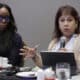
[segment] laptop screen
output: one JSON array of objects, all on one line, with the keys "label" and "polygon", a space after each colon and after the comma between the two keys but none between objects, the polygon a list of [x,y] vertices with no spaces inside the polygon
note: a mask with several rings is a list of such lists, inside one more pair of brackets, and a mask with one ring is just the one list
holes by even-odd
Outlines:
[{"label": "laptop screen", "polygon": [[72,70],[76,70],[76,62],[74,57],[74,53],[70,52],[51,52],[45,51],[41,51],[40,54],[42,58],[43,64],[43,65],[49,67],[47,66],[52,66],[54,70],[56,66],[56,63],[64,63],[65,62],[70,64]]}]

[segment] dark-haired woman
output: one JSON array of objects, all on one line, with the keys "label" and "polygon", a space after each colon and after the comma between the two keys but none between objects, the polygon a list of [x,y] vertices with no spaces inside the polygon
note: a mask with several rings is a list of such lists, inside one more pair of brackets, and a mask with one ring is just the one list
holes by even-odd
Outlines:
[{"label": "dark-haired woman", "polygon": [[[80,26],[79,15],[76,9],[73,7],[69,5],[64,5],[66,6],[61,6],[58,10],[55,17],[55,23],[53,36],[48,48],[49,51],[66,51],[73,52],[75,56],[75,58],[77,65],[78,70],[80,70]],[[20,50],[23,51],[22,55],[32,58],[37,65],[41,67],[42,65],[42,60],[39,54],[36,53],[36,49],[35,48],[23,47],[24,48]],[[66,40],[65,42],[65,46],[63,47],[61,47],[61,40],[64,36]]]},{"label": "dark-haired woman", "polygon": [[14,66],[21,66],[23,61],[22,57],[23,58],[21,55],[19,55],[20,51],[19,49],[22,48],[23,44],[23,42],[21,36],[17,33],[17,29],[13,15],[11,9],[8,5],[0,3],[0,56],[8,58],[9,63],[8,61],[8,63],[13,65]]}]

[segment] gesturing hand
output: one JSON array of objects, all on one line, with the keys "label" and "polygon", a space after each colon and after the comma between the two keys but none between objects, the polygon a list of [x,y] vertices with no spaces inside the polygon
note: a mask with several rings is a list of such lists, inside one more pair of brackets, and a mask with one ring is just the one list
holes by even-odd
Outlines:
[{"label": "gesturing hand", "polygon": [[37,47],[39,47],[39,45],[37,45],[33,48],[31,48],[27,46],[25,46],[21,49],[19,50],[21,51],[20,55],[23,55],[25,57],[31,58],[35,57],[36,53]]}]

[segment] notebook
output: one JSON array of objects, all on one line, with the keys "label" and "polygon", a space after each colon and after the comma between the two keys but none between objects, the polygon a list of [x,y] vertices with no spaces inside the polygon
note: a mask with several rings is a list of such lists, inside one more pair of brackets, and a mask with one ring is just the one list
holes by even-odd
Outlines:
[{"label": "notebook", "polygon": [[49,67],[47,66],[52,66],[55,71],[56,63],[64,63],[65,62],[70,64],[71,70],[71,75],[75,75],[77,73],[76,70],[76,62],[74,57],[74,53],[70,52],[53,52],[45,51],[41,51],[40,54],[42,58],[43,64],[43,65]]}]

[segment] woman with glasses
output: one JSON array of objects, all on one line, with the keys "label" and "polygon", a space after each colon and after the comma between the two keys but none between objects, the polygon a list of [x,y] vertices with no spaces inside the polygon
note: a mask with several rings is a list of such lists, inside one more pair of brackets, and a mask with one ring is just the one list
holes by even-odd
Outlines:
[{"label": "woman with glasses", "polygon": [[14,17],[12,13],[11,9],[8,5],[1,3],[0,4],[0,57],[4,57],[8,58],[8,63],[13,65],[14,66],[22,66],[23,58],[20,54],[19,56],[20,50],[18,49],[22,48],[23,44],[23,42],[21,36],[17,33],[17,29]]}]

